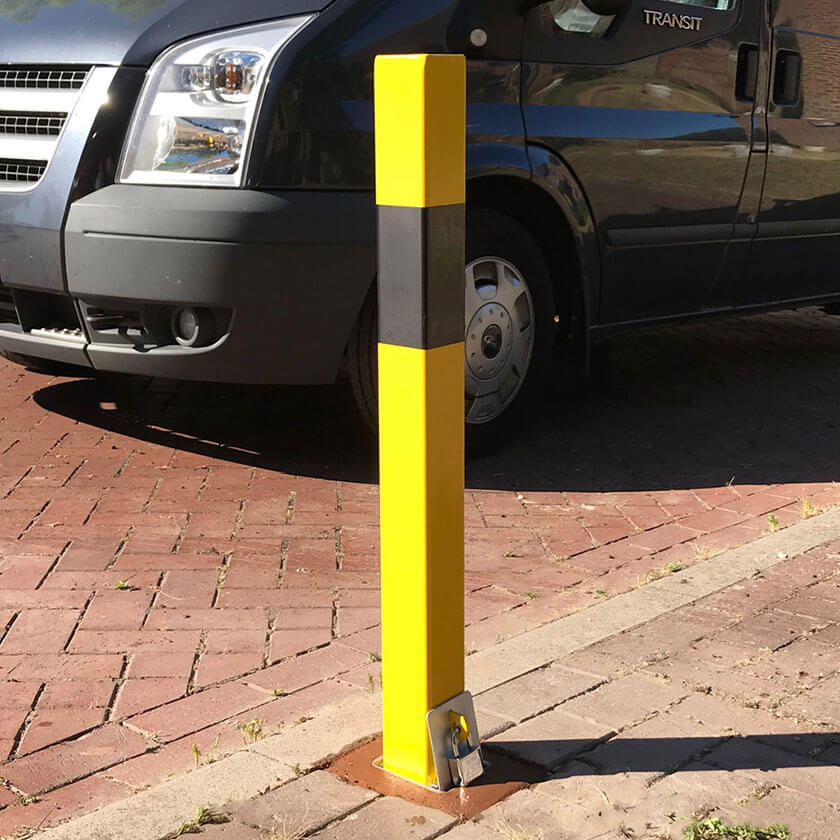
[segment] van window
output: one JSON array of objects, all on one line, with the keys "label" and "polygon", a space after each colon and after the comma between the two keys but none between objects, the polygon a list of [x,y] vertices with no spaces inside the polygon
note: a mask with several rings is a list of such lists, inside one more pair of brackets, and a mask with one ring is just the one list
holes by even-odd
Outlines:
[{"label": "van window", "polygon": [[[602,16],[591,11],[579,0],[555,0],[548,4],[548,10],[557,28],[564,32],[584,34],[596,38],[603,37],[608,31],[615,16]],[[717,10],[727,11],[733,8],[737,0],[669,0],[676,4],[688,5]]]}]

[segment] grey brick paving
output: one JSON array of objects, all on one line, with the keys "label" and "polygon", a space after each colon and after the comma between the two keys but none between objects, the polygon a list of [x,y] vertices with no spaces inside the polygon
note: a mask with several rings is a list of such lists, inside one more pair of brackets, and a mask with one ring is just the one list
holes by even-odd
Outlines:
[{"label": "grey brick paving", "polygon": [[546,711],[575,696],[586,692],[603,682],[603,678],[593,674],[557,666],[551,666],[525,675],[481,694],[476,699],[476,708],[489,712],[517,723]]},{"label": "grey brick paving", "polygon": [[279,835],[307,834],[318,829],[375,799],[376,794],[366,789],[352,786],[323,771],[317,771],[279,788],[236,809],[235,816],[237,821],[246,825],[276,831]]},{"label": "grey brick paving", "polygon": [[392,798],[377,800],[314,836],[321,840],[371,840],[371,838],[393,838],[401,840],[424,840],[435,837],[448,827],[456,823],[455,819],[435,810]]}]

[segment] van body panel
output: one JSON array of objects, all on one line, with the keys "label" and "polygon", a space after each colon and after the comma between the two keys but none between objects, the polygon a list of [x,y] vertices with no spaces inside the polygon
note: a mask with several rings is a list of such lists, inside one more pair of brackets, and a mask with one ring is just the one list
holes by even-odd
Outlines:
[{"label": "van body panel", "polygon": [[[731,11],[665,4],[703,17],[705,36],[643,25],[644,9],[636,2],[611,25],[619,30],[602,39],[560,31],[550,16],[551,7],[540,7],[530,13],[526,30],[523,105],[529,139],[550,147],[577,176],[590,203],[598,227],[602,262],[602,287],[596,324],[615,324],[701,311],[709,276],[716,277],[727,254],[751,151],[753,101],[737,99],[740,45],[759,43],[761,19],[758,4],[742,2]],[[553,38],[555,58],[546,61]],[[596,65],[608,55],[614,63]],[[618,41],[626,46],[616,56]],[[615,64],[622,56],[633,60]]]},{"label": "van body panel", "polygon": [[197,34],[266,20],[318,11],[326,6],[330,0],[272,0],[270,7],[262,0],[240,0],[236,4],[218,0],[134,0],[130,2],[79,0],[66,4],[44,3],[37,0],[25,0],[6,6],[7,11],[0,11],[0,51],[4,63],[22,65],[105,65],[148,66],[163,49],[176,42]]},{"label": "van body panel", "polygon": [[[449,0],[426,0],[422,3],[391,0],[373,3],[368,0],[336,0],[296,38],[292,49],[282,53],[259,120],[250,182],[266,188],[347,189],[373,190],[374,181],[373,130],[373,67],[376,55],[412,52],[448,52],[452,16],[458,4]],[[520,103],[521,71],[518,44],[506,61],[473,53],[467,57],[467,143],[497,142],[524,147],[525,135]]]},{"label": "van body panel", "polygon": [[840,88],[837,70],[840,65],[840,33],[836,5],[826,0],[786,0],[774,4],[772,27],[772,77],[768,95],[767,114],[769,141],[766,175],[757,232],[749,257],[749,280],[739,304],[825,296],[838,290],[837,264],[840,259]]},{"label": "van body panel", "polygon": [[489,141],[468,143],[466,160],[468,176],[468,185],[474,179],[490,177],[511,177],[531,181],[531,168],[528,151],[520,139],[509,143],[502,141],[495,142]]},{"label": "van body panel", "polygon": [[[376,54],[457,51],[467,53],[467,163],[472,195],[493,196],[504,212],[504,196],[488,183],[528,185],[528,194],[553,203],[557,240],[575,254],[553,255],[558,274],[576,263],[587,334],[725,309],[840,298],[831,268],[840,251],[840,197],[835,170],[840,162],[840,103],[833,80],[840,57],[840,33],[830,0],[772,0],[773,28],[762,0],[636,0],[597,33],[560,29],[560,0],[519,15],[512,3],[463,0],[247,0],[234,5],[217,0],[79,0],[59,6],[26,0],[5,16],[0,38],[6,65],[91,68],[42,179],[33,187],[0,189],[0,294],[15,298],[19,323],[0,323],[0,349],[120,371],[196,379],[269,383],[332,382],[376,270],[372,77]],[[196,34],[311,12],[316,17],[282,50],[271,70],[258,118],[243,189],[115,185],[116,166],[146,69],[167,46]],[[207,347],[134,339],[126,325],[135,311],[152,312],[162,324],[182,305],[212,311],[218,334]],[[792,94],[776,59],[781,49],[799,69],[801,85]],[[71,328],[70,342],[31,334],[55,320]],[[484,31],[488,43],[476,47],[469,38],[476,28]]]},{"label": "van body panel", "polygon": [[532,170],[533,182],[548,193],[561,211],[575,243],[575,255],[568,255],[574,259],[578,272],[584,312],[584,324],[593,324],[593,313],[598,311],[600,291],[600,255],[594,218],[589,203],[581,185],[569,167],[559,157],[546,147],[528,143],[528,154]]}]

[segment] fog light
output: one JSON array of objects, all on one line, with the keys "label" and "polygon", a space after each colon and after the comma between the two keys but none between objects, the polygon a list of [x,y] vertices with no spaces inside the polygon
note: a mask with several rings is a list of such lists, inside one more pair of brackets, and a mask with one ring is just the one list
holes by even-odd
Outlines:
[{"label": "fog light", "polygon": [[178,344],[187,347],[203,347],[212,344],[216,338],[215,321],[211,313],[205,310],[186,307],[175,311],[172,317],[172,332]]}]

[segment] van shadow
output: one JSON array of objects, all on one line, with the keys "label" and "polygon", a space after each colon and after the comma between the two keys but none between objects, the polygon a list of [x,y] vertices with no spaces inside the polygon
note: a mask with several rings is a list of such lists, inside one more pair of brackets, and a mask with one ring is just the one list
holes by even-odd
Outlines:
[{"label": "van shadow", "polygon": [[[804,313],[777,313],[657,328],[612,338],[595,348],[591,381],[584,393],[572,398],[548,397],[534,422],[522,426],[513,441],[500,452],[468,463],[467,486],[479,489],[598,491],[637,491],[773,483],[840,480],[840,438],[836,416],[840,395],[840,322],[813,309]],[[222,460],[289,473],[345,481],[376,482],[376,439],[357,416],[347,387],[265,388],[175,382],[110,376],[101,380],[72,380],[44,387],[34,395],[38,404],[49,411],[129,437]]]}]

